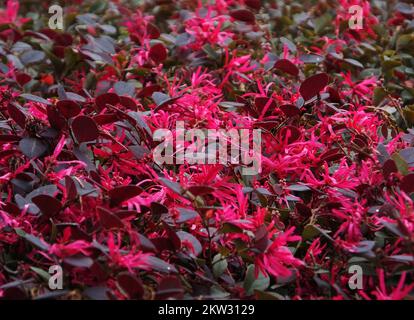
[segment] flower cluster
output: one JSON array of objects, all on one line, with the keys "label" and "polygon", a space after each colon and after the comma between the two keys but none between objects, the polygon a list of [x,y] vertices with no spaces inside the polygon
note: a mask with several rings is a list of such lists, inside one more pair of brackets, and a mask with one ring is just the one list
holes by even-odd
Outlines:
[{"label": "flower cluster", "polygon": [[[41,7],[9,0],[0,11],[0,299],[224,299],[408,299],[414,295],[414,89],[413,6],[408,2],[381,2],[362,0],[331,2],[261,0],[169,1],[150,0],[136,6],[123,1],[64,1],[64,30],[49,29],[47,10],[52,1],[42,1]],[[160,142],[153,139],[155,130],[167,129],[177,136],[176,122],[184,123],[185,129],[261,130],[261,171],[254,175],[243,175],[243,165],[234,162],[209,164],[176,163],[158,164],[152,154]],[[62,266],[63,290],[53,291],[48,284],[50,266]],[[363,29],[349,30],[349,6],[361,6]],[[352,288],[350,268],[356,265],[362,268],[362,287]]]}]

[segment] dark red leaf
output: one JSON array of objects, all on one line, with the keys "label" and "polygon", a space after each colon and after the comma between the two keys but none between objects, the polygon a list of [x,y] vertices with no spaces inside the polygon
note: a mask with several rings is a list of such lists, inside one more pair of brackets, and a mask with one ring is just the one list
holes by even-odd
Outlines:
[{"label": "dark red leaf", "polygon": [[236,20],[242,21],[247,23],[254,24],[255,22],[255,15],[250,11],[246,9],[237,9],[239,10],[234,10],[230,12],[230,16]]},{"label": "dark red leaf", "polygon": [[99,134],[99,130],[96,124],[93,119],[88,116],[84,116],[83,115],[76,117],[73,121],[71,125],[73,134],[77,140],[78,143],[80,143],[94,140],[98,138]]},{"label": "dark red leaf", "polygon": [[125,107],[129,109],[135,110],[137,109],[137,105],[135,101],[131,98],[126,96],[121,96],[119,97],[120,101],[120,105],[121,104]]},{"label": "dark red leaf", "polygon": [[260,9],[262,5],[261,0],[245,0],[245,4],[249,7],[256,10],[260,10]]},{"label": "dark red leaf", "polygon": [[295,64],[294,64],[290,61],[286,59],[280,59],[275,63],[274,68],[275,68],[291,75],[296,77],[299,73],[299,70]]},{"label": "dark red leaf", "polygon": [[25,127],[26,121],[26,117],[24,113],[18,107],[13,104],[8,104],[7,109],[9,115],[20,127],[24,129]]},{"label": "dark red leaf", "polygon": [[102,207],[97,207],[97,209],[99,216],[101,225],[106,229],[117,229],[125,227],[121,219],[119,218],[114,214],[108,210]]},{"label": "dark red leaf", "polygon": [[56,105],[58,110],[59,110],[64,117],[68,119],[76,116],[80,113],[81,109],[79,105],[75,102],[71,100],[60,100],[62,101],[58,101]]},{"label": "dark red leaf", "polygon": [[305,101],[310,99],[317,95],[317,94],[325,88],[328,83],[329,79],[328,75],[325,73],[321,73],[312,76],[304,80],[304,81],[301,85],[299,91]]},{"label": "dark red leaf", "polygon": [[40,210],[47,218],[52,217],[59,213],[59,212],[62,208],[60,201],[53,197],[48,195],[42,194],[32,198],[32,201]]},{"label": "dark red leaf", "polygon": [[166,60],[167,56],[167,51],[164,45],[160,43],[157,43],[151,47],[149,53],[149,57],[157,63],[161,63]]},{"label": "dark red leaf", "polygon": [[24,86],[24,85],[32,80],[31,76],[25,73],[19,73],[17,74],[16,75],[16,81],[20,86]]},{"label": "dark red leaf", "polygon": [[50,124],[54,129],[61,130],[66,127],[67,124],[65,119],[62,115],[55,107],[51,106],[47,106],[47,114],[48,120]]},{"label": "dark red leaf", "polygon": [[170,299],[182,299],[184,295],[184,290],[178,277],[174,276],[169,276],[162,278],[157,289],[156,298],[157,299],[161,300]]},{"label": "dark red leaf", "polygon": [[131,185],[127,185],[129,186],[123,186],[117,187],[109,191],[109,194],[111,206],[116,206],[127,200],[137,196],[142,193],[142,189],[140,187]]},{"label": "dark red leaf", "polygon": [[151,23],[148,23],[146,29],[148,36],[149,34],[150,39],[156,39],[160,37],[160,32],[158,28],[158,27]]},{"label": "dark red leaf", "polygon": [[105,93],[99,96],[95,99],[95,103],[98,108],[98,110],[101,110],[107,107],[107,104],[114,106],[118,104],[120,101],[119,96],[115,93]]},{"label": "dark red leaf", "polygon": [[407,175],[402,178],[400,186],[403,191],[408,194],[414,192],[414,173],[412,173]]},{"label": "dark red leaf", "polygon": [[128,298],[133,299],[142,299],[144,294],[144,288],[142,282],[139,278],[134,275],[127,272],[122,272],[124,273],[120,273],[117,277],[117,282],[118,286],[125,294]]},{"label": "dark red leaf", "polygon": [[215,190],[214,188],[207,186],[192,186],[188,188],[188,192],[189,191],[194,195],[196,196],[201,195],[212,194]]},{"label": "dark red leaf", "polygon": [[67,200],[75,200],[78,194],[77,190],[76,185],[72,178],[68,176],[65,176],[65,182],[66,194]]},{"label": "dark red leaf", "polygon": [[300,114],[300,109],[298,108],[294,105],[287,104],[279,107],[280,109],[286,116],[291,117],[295,116]]},{"label": "dark red leaf", "polygon": [[158,85],[149,85],[140,90],[137,96],[141,98],[149,97],[150,96],[155,92],[159,91],[162,88]]},{"label": "dark red leaf", "polygon": [[168,208],[163,205],[160,203],[156,202],[152,202],[150,206],[151,212],[154,215],[158,215],[167,214],[169,212]]},{"label": "dark red leaf", "polygon": [[269,103],[268,108],[267,106],[267,111],[271,111],[275,109],[276,107],[276,103],[273,99],[266,97],[256,97],[255,100],[255,105],[257,109],[258,111],[259,109],[259,113],[265,108],[268,103]]},{"label": "dark red leaf", "polygon": [[395,160],[389,159],[384,163],[382,170],[385,178],[388,179],[392,173],[397,173],[398,171],[398,169],[394,161]]},{"label": "dark red leaf", "polygon": [[301,133],[299,129],[297,127],[291,126],[284,126],[279,132],[279,136],[282,141],[283,141],[287,138],[285,137],[288,136],[287,142],[290,144],[296,141],[301,138]]}]

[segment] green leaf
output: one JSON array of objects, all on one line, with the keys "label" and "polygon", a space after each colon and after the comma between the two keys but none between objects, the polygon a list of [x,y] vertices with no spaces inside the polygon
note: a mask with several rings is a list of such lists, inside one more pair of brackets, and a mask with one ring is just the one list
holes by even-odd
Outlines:
[{"label": "green leaf", "polygon": [[303,231],[302,236],[303,240],[308,240],[312,239],[319,234],[320,234],[319,230],[313,225],[311,224],[307,224],[309,225],[306,225]]},{"label": "green leaf", "polygon": [[257,279],[255,273],[255,266],[252,264],[248,266],[243,286],[246,292],[246,295],[253,295],[256,289],[262,291],[266,290],[269,286],[270,282],[270,278],[268,275],[264,275],[260,270],[258,273]]},{"label": "green leaf", "polygon": [[407,162],[403,159],[399,153],[394,153],[391,157],[394,161],[398,169],[401,174],[406,175],[409,173],[409,168]]},{"label": "green leaf", "polygon": [[31,266],[30,269],[36,273],[44,280],[47,282],[48,282],[51,276],[49,273],[42,269],[35,267]]},{"label": "green leaf", "polygon": [[220,254],[216,254],[218,255],[215,255],[212,262],[213,264],[213,273],[216,278],[220,277],[226,270],[228,266],[228,263],[226,259]]}]

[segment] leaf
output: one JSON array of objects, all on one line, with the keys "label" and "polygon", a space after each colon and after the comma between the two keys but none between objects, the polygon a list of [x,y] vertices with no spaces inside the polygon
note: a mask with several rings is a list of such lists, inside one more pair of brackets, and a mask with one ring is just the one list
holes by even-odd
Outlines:
[{"label": "leaf", "polygon": [[41,157],[47,150],[48,149],[45,143],[41,140],[37,138],[30,137],[26,137],[19,141],[19,147],[23,154],[31,159]]},{"label": "leaf", "polygon": [[387,95],[387,94],[384,89],[380,87],[376,87],[374,90],[373,101],[374,105],[377,106],[382,102]]},{"label": "leaf", "polygon": [[281,37],[280,39],[281,43],[287,47],[292,53],[295,53],[297,50],[297,48],[295,44],[290,40],[284,37]]},{"label": "leaf", "polygon": [[324,57],[316,54],[304,54],[299,56],[299,59],[306,64],[315,64],[323,62],[325,59]]},{"label": "leaf", "polygon": [[94,140],[98,138],[99,134],[99,130],[94,120],[88,116],[81,115],[81,116],[76,117],[73,121],[71,125],[72,131],[78,143],[86,142]]},{"label": "leaf", "polygon": [[409,168],[407,162],[401,157],[399,153],[395,153],[390,157],[394,160],[396,167],[397,165],[398,170],[401,174],[405,175],[409,174]]},{"label": "leaf", "polygon": [[74,179],[68,176],[65,176],[65,182],[66,194],[67,200],[75,200],[78,195],[78,193],[75,182],[72,180]]},{"label": "leaf", "polygon": [[398,171],[398,169],[396,165],[394,160],[390,159],[389,159],[385,161],[383,166],[382,168],[384,176],[387,180],[391,175],[393,173],[397,173]]},{"label": "leaf", "polygon": [[21,86],[23,86],[32,80],[32,77],[29,75],[25,73],[17,73],[16,76],[16,82]]},{"label": "leaf", "polygon": [[161,63],[165,61],[167,57],[167,51],[164,45],[160,43],[157,43],[150,48],[149,53],[149,57],[157,63]]},{"label": "leaf", "polygon": [[296,77],[299,73],[299,70],[295,64],[294,64],[290,61],[286,59],[280,59],[275,63],[274,68],[275,68],[291,75]]},{"label": "leaf", "polygon": [[184,191],[184,190],[181,186],[181,185],[176,182],[174,182],[165,178],[159,178],[160,181],[167,187],[171,190],[180,195],[182,195]]},{"label": "leaf", "polygon": [[288,145],[289,144],[293,143],[300,139],[301,135],[302,136],[301,132],[297,127],[288,125],[290,126],[285,126],[279,131],[278,135],[280,140],[283,141],[287,140]]},{"label": "leaf", "polygon": [[287,104],[280,106],[279,108],[286,116],[291,117],[295,116],[300,114],[300,109],[293,105]]},{"label": "leaf", "polygon": [[48,282],[51,276],[49,273],[44,270],[43,269],[32,266],[31,265],[30,269],[40,276],[44,281]]},{"label": "leaf", "polygon": [[388,259],[396,262],[409,263],[414,263],[414,257],[411,255],[395,255],[388,257]]},{"label": "leaf", "polygon": [[77,254],[63,259],[63,262],[70,265],[74,267],[81,268],[88,268],[92,267],[93,263],[94,263],[93,259],[82,254]]},{"label": "leaf", "polygon": [[168,214],[169,212],[168,208],[163,205],[160,203],[156,202],[152,202],[150,205],[151,213],[154,215],[159,215],[157,216],[164,214]]},{"label": "leaf", "polygon": [[59,212],[62,208],[60,201],[55,198],[48,195],[42,194],[32,198],[32,202],[36,205],[45,216],[49,218],[54,216],[59,213]]},{"label": "leaf", "polygon": [[161,92],[155,92],[152,94],[152,98],[158,107],[159,107],[167,103],[171,100],[170,96]]},{"label": "leaf", "polygon": [[99,217],[101,225],[106,229],[119,229],[124,227],[124,224],[120,218],[108,210],[102,207],[97,207],[97,210]]},{"label": "leaf", "polygon": [[312,239],[319,234],[319,230],[312,225],[313,224],[309,224],[307,225],[306,225],[302,233],[302,236],[303,240],[310,240]]},{"label": "leaf", "polygon": [[116,279],[118,288],[130,299],[142,299],[144,295],[144,287],[142,282],[139,278],[132,274],[127,272],[123,272],[119,274],[118,275]]},{"label": "leaf", "polygon": [[24,65],[27,65],[40,62],[45,59],[46,56],[44,52],[39,50],[29,50],[24,52],[20,55],[20,59]]},{"label": "leaf", "polygon": [[248,266],[243,286],[248,296],[253,295],[256,289],[257,290],[263,291],[265,290],[269,287],[270,283],[270,277],[266,275],[264,275],[260,270],[256,279],[256,275],[255,266],[252,264]]},{"label": "leaf", "polygon": [[19,96],[27,100],[40,103],[47,105],[53,105],[49,101],[41,97],[30,94],[22,94]]},{"label": "leaf", "polygon": [[185,292],[180,280],[179,277],[175,276],[167,276],[169,277],[165,277],[161,278],[160,282],[157,289],[156,298],[158,300],[163,299],[161,300],[170,299],[183,299],[184,292]]},{"label": "leaf", "polygon": [[16,228],[15,230],[16,234],[23,238],[35,246],[44,251],[48,251],[50,247],[50,245],[43,240],[31,234],[26,233],[24,230]]},{"label": "leaf", "polygon": [[249,7],[256,10],[260,10],[260,9],[262,5],[261,1],[263,0],[245,0],[244,3]]},{"label": "leaf", "polygon": [[126,186],[122,186],[116,187],[109,191],[109,194],[111,206],[116,206],[120,204],[125,201],[137,196],[142,193],[143,190],[140,187],[132,185],[128,185]]},{"label": "leaf", "polygon": [[191,253],[196,257],[200,255],[202,251],[202,246],[200,242],[196,237],[189,233],[184,231],[178,231],[177,234],[181,241],[181,244],[186,242],[190,244],[191,244],[192,249],[193,249]]},{"label": "leaf", "polygon": [[150,38],[151,39],[156,39],[160,37],[160,32],[157,26],[151,23],[148,23],[146,27],[146,31]]},{"label": "leaf", "polygon": [[192,193],[193,195],[198,196],[210,194],[215,191],[215,189],[211,187],[207,186],[192,186],[188,188],[188,191]]},{"label": "leaf", "polygon": [[56,106],[57,108],[63,116],[67,119],[77,116],[81,111],[81,109],[79,105],[75,102],[71,100],[62,100],[57,102]]},{"label": "leaf", "polygon": [[120,81],[115,83],[114,88],[116,93],[121,96],[127,95],[128,96],[134,96],[135,90],[135,86],[131,83],[129,83],[124,81]]},{"label": "leaf", "polygon": [[10,103],[9,105],[8,103],[7,109],[9,116],[23,129],[25,128],[26,124],[26,116],[24,113],[17,105]]},{"label": "leaf", "polygon": [[213,259],[212,263],[213,267],[212,266],[214,276],[217,278],[219,278],[225,271],[228,267],[228,264],[227,259],[220,254],[216,254]]},{"label": "leaf", "polygon": [[105,93],[100,95],[95,99],[95,103],[98,108],[98,110],[101,110],[107,107],[107,104],[114,106],[116,106],[120,101],[119,96],[115,93]]},{"label": "leaf", "polygon": [[350,64],[354,66],[356,66],[360,68],[364,68],[364,66],[358,61],[354,59],[347,58],[343,60]]},{"label": "leaf", "polygon": [[160,272],[169,273],[176,273],[178,272],[176,268],[172,265],[154,256],[150,256],[148,257],[147,258],[147,264],[153,269]]},{"label": "leaf", "polygon": [[400,187],[405,193],[409,194],[413,192],[414,192],[414,172],[403,177],[401,181]]},{"label": "leaf", "polygon": [[178,208],[179,216],[176,220],[176,223],[182,223],[187,221],[192,220],[198,217],[199,217],[199,215],[197,211],[191,209],[183,208]]},{"label": "leaf", "polygon": [[250,11],[246,9],[237,9],[239,10],[234,10],[230,12],[230,16],[236,20],[242,21],[250,24],[254,24],[255,22],[255,15]]},{"label": "leaf", "polygon": [[328,75],[325,73],[320,73],[315,75],[314,75],[304,80],[304,81],[301,85],[299,91],[302,96],[304,99],[306,101],[312,98],[325,88],[327,86],[329,79]]}]

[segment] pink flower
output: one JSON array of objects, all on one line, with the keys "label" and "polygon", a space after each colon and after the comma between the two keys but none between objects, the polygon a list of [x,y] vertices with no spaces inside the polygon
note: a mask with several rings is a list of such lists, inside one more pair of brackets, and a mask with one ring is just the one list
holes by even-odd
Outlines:
[{"label": "pink flower", "polygon": [[275,238],[271,244],[266,250],[265,252],[258,255],[255,262],[258,270],[265,274],[267,272],[276,277],[286,277],[291,275],[291,271],[288,267],[297,267],[301,266],[305,263],[299,259],[295,258],[290,250],[286,245],[290,242],[300,241],[302,237],[290,235],[294,232],[294,228],[291,228],[286,231],[276,234]]}]

